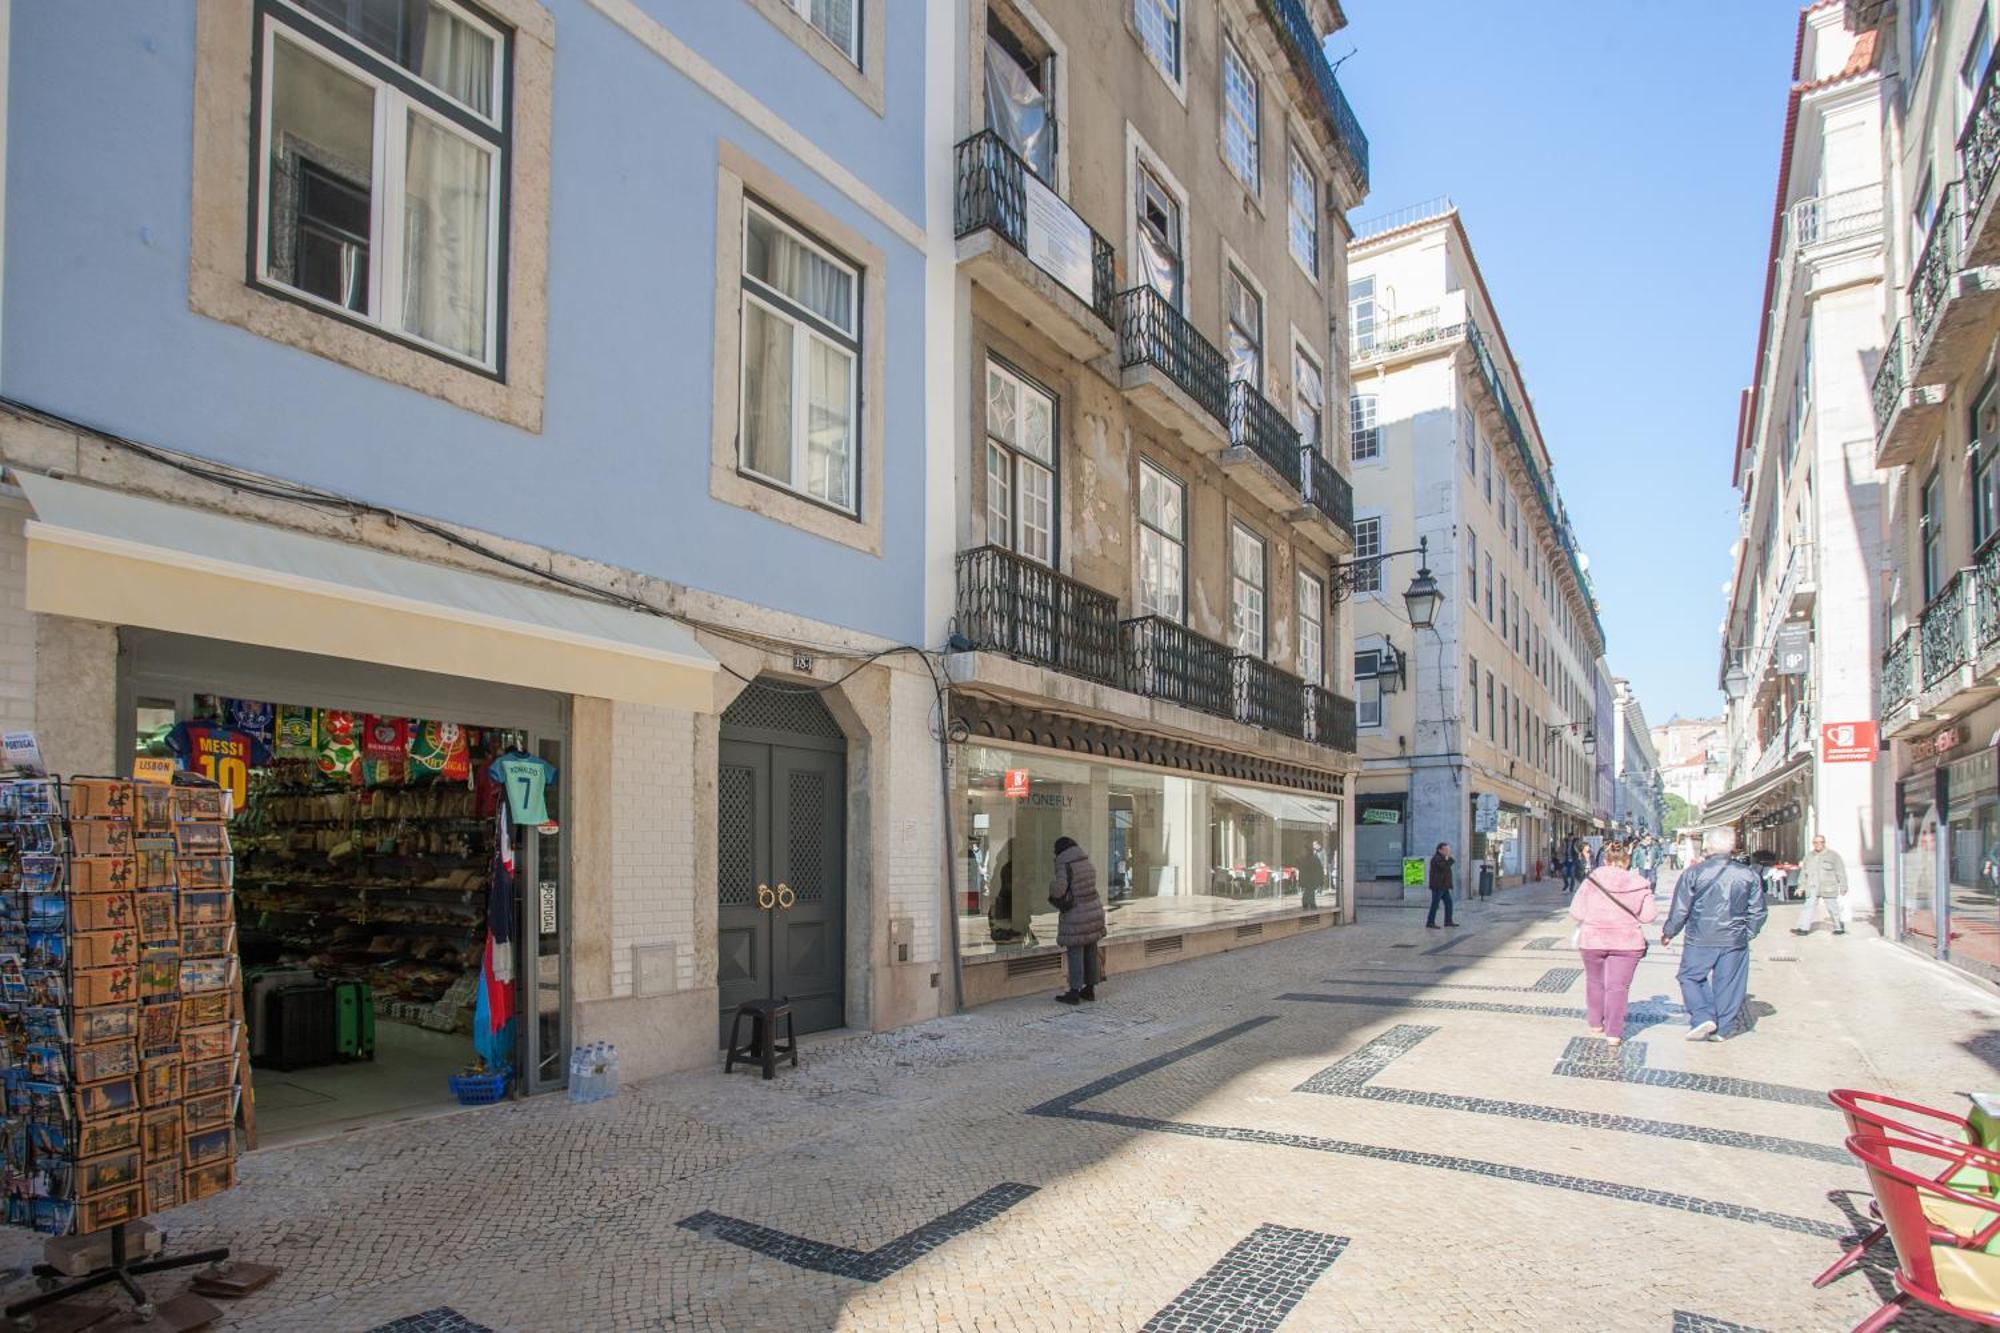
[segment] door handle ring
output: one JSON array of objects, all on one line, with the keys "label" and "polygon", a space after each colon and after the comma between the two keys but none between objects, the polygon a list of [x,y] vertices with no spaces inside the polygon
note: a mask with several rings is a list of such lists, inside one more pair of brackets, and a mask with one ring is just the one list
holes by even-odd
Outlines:
[{"label": "door handle ring", "polygon": [[766,910],[772,909],[776,904],[777,896],[767,884],[758,884],[757,889],[757,901],[760,908]]},{"label": "door handle ring", "polygon": [[780,882],[777,888],[777,899],[779,907],[785,910],[790,910],[796,903],[796,894],[787,883]]}]

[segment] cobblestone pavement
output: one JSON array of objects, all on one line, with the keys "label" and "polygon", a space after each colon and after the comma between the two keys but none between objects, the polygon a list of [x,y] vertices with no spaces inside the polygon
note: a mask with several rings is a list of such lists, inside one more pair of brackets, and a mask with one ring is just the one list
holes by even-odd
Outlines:
[{"label": "cobblestone pavement", "polygon": [[[1582,986],[1558,889],[1544,884],[1465,906],[1456,932],[1426,931],[1416,910],[1366,905],[1363,924],[1109,980],[1097,1005],[1070,1010],[1037,996],[889,1035],[841,1035],[810,1045],[797,1072],[670,1075],[582,1107],[551,1097],[250,1155],[238,1189],[162,1219],[175,1249],[219,1243],[284,1270],[276,1284],[226,1310],[233,1327],[258,1330],[899,1329],[928,1330],[1845,1329],[1871,1311],[1889,1281],[1880,1263],[1816,1293],[1809,1285],[1866,1208],[1865,1177],[1840,1153],[1841,1123],[1822,1091],[1855,1084],[1942,1104],[2000,1081],[2000,1009],[1991,993],[1915,959],[1859,926],[1846,937],[1793,937],[1781,911],[1754,954],[1750,1034],[1722,1044],[1686,1044],[1672,974],[1676,952],[1658,950],[1640,966],[1628,1045],[1616,1053],[1583,1031]],[[0,1266],[31,1263],[34,1238],[7,1233]]]}]

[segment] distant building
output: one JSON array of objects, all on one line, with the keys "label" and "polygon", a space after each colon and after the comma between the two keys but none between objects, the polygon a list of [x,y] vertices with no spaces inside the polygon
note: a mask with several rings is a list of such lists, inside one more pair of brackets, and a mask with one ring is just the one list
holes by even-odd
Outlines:
[{"label": "distant building", "polygon": [[1611,728],[1614,782],[1613,823],[1623,831],[1635,833],[1659,833],[1664,802],[1657,757],[1641,705],[1628,680],[1614,679],[1615,725]]},{"label": "distant building", "polygon": [[1727,732],[1723,717],[1684,719],[1677,716],[1651,729],[1651,736],[1665,793],[1677,796],[1697,812],[1721,794],[1726,782]]}]

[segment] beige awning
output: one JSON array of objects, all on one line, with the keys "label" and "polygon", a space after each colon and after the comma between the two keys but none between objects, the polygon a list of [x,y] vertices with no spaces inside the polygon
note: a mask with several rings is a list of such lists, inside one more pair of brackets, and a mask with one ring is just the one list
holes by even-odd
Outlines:
[{"label": "beige awning", "polygon": [[36,515],[28,524],[27,606],[33,611],[287,649],[580,695],[706,712],[715,712],[713,678],[719,664],[680,622],[537,587],[149,498],[27,474],[16,476]]},{"label": "beige awning", "polygon": [[1800,754],[1768,773],[1720,795],[1703,810],[1698,824],[1686,827],[1705,829],[1734,823],[1737,818],[1751,810],[1762,798],[1773,793],[1806,770],[1813,758],[1810,752]]}]

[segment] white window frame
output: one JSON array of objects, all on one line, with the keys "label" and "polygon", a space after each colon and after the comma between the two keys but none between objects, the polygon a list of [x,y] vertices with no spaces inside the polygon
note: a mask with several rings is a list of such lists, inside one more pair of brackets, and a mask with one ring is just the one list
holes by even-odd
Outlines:
[{"label": "white window frame", "polygon": [[793,11],[835,50],[840,52],[860,70],[862,66],[861,47],[864,17],[862,8],[871,0],[852,0],[851,45],[844,45],[812,19],[812,0],[778,0]]},{"label": "white window frame", "polygon": [[1144,180],[1148,177],[1174,208],[1177,233],[1175,250],[1180,266],[1180,277],[1175,308],[1184,312],[1187,308],[1192,272],[1188,229],[1190,212],[1188,192],[1131,123],[1126,124],[1126,160],[1127,170],[1125,252],[1132,257],[1133,284],[1141,282],[1138,260],[1140,206],[1146,190]]},{"label": "white window frame", "polygon": [[[791,223],[776,210],[746,196],[739,224],[739,273],[744,307],[739,315],[738,414],[737,466],[742,474],[840,513],[858,516],[862,435],[861,375],[863,352],[861,337],[863,270]],[[748,421],[747,384],[742,358],[748,355],[750,340],[744,325],[752,303],[792,326],[793,396],[791,407],[791,481],[770,476],[749,466],[747,432],[741,424]],[[851,283],[854,329],[845,332],[817,313],[805,310],[785,295],[743,270],[749,252],[748,229],[753,211],[830,264],[848,273]],[[814,339],[846,353],[849,359],[848,468],[846,505],[818,496],[800,483],[808,472],[809,448],[807,395],[809,351]],[[843,336],[828,336],[827,329]]]},{"label": "white window frame", "polygon": [[[1187,579],[1188,491],[1182,479],[1142,457],[1138,462],[1140,482],[1134,493],[1134,519],[1140,533],[1136,552],[1139,562],[1138,576],[1135,583],[1135,601],[1141,616],[1154,616],[1184,625],[1187,617]],[[1174,551],[1178,585],[1173,589],[1174,607],[1168,608],[1153,601],[1144,576],[1149,536]],[[1170,533],[1148,521],[1139,499],[1148,471],[1164,486],[1170,488],[1179,495],[1180,532]]]},{"label": "white window frame", "polygon": [[[254,282],[310,307],[452,361],[498,376],[504,372],[503,259],[502,245],[508,197],[503,185],[510,157],[505,121],[509,111],[500,73],[509,63],[508,37],[447,0],[438,0],[456,16],[494,40],[494,117],[486,117],[313,15],[285,4],[282,9],[305,20],[303,27],[288,23],[270,11],[259,11],[260,78],[256,138],[251,145],[256,210],[253,266]],[[374,94],[367,311],[358,311],[297,287],[275,274],[271,267],[271,145],[277,42],[289,42],[303,54],[370,88]],[[408,124],[414,114],[484,151],[489,165],[484,340],[487,356],[473,357],[406,328],[402,323]],[[395,82],[378,76],[342,52],[345,47],[398,70],[402,79],[493,129],[494,137],[477,136]],[[328,35],[317,39],[306,27]]]},{"label": "white window frame", "polygon": [[[1150,62],[1181,99],[1185,101],[1185,53],[1186,49],[1185,0],[1131,0],[1130,12],[1136,37]],[[1139,15],[1143,9],[1150,9],[1161,15],[1167,27],[1167,37],[1171,50],[1164,52],[1157,50],[1148,38],[1147,27]]]},{"label": "white window frame", "polygon": [[1986,0],[1980,0],[1979,17],[1959,66],[1958,85],[1960,99],[1957,108],[1956,124],[1960,129],[1965,125],[1972,108],[1976,105],[1981,81],[1992,55],[1992,30]]},{"label": "white window frame", "polygon": [[1297,594],[1299,627],[1299,665],[1301,677],[1310,685],[1323,685],[1325,680],[1325,583],[1316,575],[1300,567],[1297,571]]},{"label": "white window frame", "polygon": [[1350,394],[1349,435],[1349,461],[1356,463],[1379,461],[1382,457],[1378,394],[1357,392]]},{"label": "white window frame", "polygon": [[[1294,359],[1292,382],[1294,428],[1299,431],[1301,443],[1317,449],[1322,455],[1330,458],[1326,408],[1326,379],[1323,366],[1307,342],[1294,331],[1292,345]],[[1310,408],[1317,425],[1317,432],[1310,437],[1301,426],[1305,408]],[[1302,367],[1309,370],[1318,386],[1318,397],[1316,401],[1306,392],[1307,378],[1301,371]]]},{"label": "white window frame", "polygon": [[[1231,36],[1225,33],[1222,42],[1222,57],[1219,75],[1221,106],[1219,143],[1225,163],[1241,184],[1254,196],[1261,196],[1261,82],[1256,71]],[[1233,73],[1247,85],[1250,103],[1247,122],[1232,103],[1230,88]],[[1239,148],[1247,153],[1248,161],[1239,160],[1236,152]]]},{"label": "white window frame", "polygon": [[[1318,176],[1295,140],[1288,137],[1286,197],[1288,248],[1295,262],[1317,286],[1320,280],[1321,231],[1320,226],[1320,186]],[[1308,196],[1306,213],[1301,214],[1299,195],[1301,177],[1303,175]],[[1308,253],[1300,253],[1301,227],[1305,228],[1305,241]]]},{"label": "white window frame", "polygon": [[[1231,598],[1231,642],[1236,652],[1262,659],[1266,657],[1269,646],[1269,551],[1266,539],[1239,520],[1231,523],[1229,558]],[[1238,559],[1245,545],[1254,547],[1257,575],[1254,583],[1238,570]]]},{"label": "white window frame", "polygon": [[[1059,556],[1060,490],[1056,461],[1060,448],[1059,398],[990,355],[987,359],[987,425],[983,433],[986,449],[984,461],[987,480],[987,540],[1031,561],[1053,568]],[[991,381],[996,377],[1012,385],[1022,410],[1031,396],[1047,402],[1050,426],[1050,458],[1044,462],[1015,442],[998,437],[991,427]],[[1024,474],[1031,472],[1045,473],[1048,494],[1046,515],[1047,525],[1042,534],[1044,549],[1040,554],[1029,550],[1026,538],[1032,530],[1022,503]],[[1001,533],[994,530],[993,459],[997,452],[1006,466],[1007,512]],[[1025,417],[1025,411],[1017,410],[1017,420]]]},{"label": "white window frame", "polygon": [[[1376,278],[1371,274],[1350,278],[1348,295],[1349,321],[1352,355],[1357,356],[1364,355],[1374,348],[1381,316]],[[1357,290],[1365,286],[1365,294],[1357,294]],[[1365,322],[1361,313],[1365,307],[1367,314]]]},{"label": "white window frame", "polygon": [[1354,536],[1354,554],[1350,564],[1352,570],[1351,587],[1356,596],[1382,597],[1383,583],[1381,554],[1385,548],[1384,520],[1379,514],[1355,517]]},{"label": "white window frame", "polygon": [[1380,683],[1382,671],[1381,662],[1382,652],[1380,648],[1357,649],[1355,656],[1356,708],[1357,727],[1372,730],[1380,729],[1384,725],[1386,711]]}]

